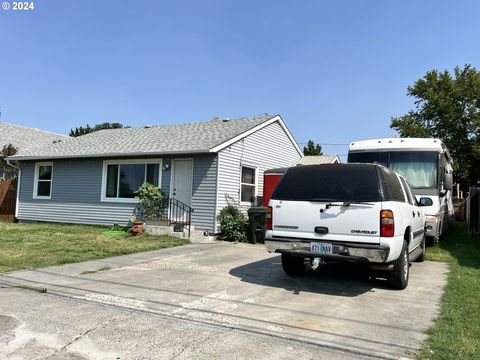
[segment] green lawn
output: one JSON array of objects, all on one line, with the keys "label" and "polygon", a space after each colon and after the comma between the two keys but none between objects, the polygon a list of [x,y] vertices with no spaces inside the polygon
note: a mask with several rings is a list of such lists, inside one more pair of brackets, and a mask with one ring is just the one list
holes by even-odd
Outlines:
[{"label": "green lawn", "polygon": [[451,227],[446,235],[441,238],[439,245],[427,249],[427,260],[447,262],[450,269],[447,286],[441,302],[441,312],[433,327],[428,330],[429,337],[418,355],[419,359],[480,359],[480,237],[470,237],[467,233],[466,224],[460,223]]},{"label": "green lawn", "polygon": [[167,236],[152,236],[144,235],[136,237],[131,236],[125,237],[114,237],[101,235],[102,231],[108,230],[108,228],[97,226],[58,224],[16,224],[0,222],[0,272],[43,267],[103,258],[182,245],[190,241]]}]

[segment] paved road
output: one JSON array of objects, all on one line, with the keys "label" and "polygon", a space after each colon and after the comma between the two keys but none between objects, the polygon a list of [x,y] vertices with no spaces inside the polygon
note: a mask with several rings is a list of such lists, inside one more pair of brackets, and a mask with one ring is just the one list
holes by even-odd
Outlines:
[{"label": "paved road", "polygon": [[[303,359],[400,358],[409,356],[425,338],[424,332],[438,311],[438,304],[446,279],[447,268],[444,264],[429,262],[412,264],[409,288],[402,291],[389,290],[381,279],[371,280],[367,271],[359,266],[326,266],[299,279],[286,276],[282,271],[279,256],[266,253],[262,246],[244,244],[216,243],[212,244],[196,244],[183,247],[48,268],[0,275],[0,356],[18,359],[152,359],[199,359],[210,358]],[[46,293],[23,289],[18,286],[46,289]],[[111,270],[87,273],[104,267],[109,266]]]}]

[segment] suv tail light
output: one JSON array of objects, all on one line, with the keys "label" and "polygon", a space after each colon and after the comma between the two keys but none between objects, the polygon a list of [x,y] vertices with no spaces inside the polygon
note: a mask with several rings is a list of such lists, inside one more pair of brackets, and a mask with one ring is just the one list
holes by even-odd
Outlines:
[{"label": "suv tail light", "polygon": [[270,205],[267,209],[266,220],[266,229],[268,230],[272,230],[272,208]]},{"label": "suv tail light", "polygon": [[394,218],[393,211],[389,210],[381,210],[380,213],[380,236],[383,237],[393,237],[395,232],[394,223]]}]

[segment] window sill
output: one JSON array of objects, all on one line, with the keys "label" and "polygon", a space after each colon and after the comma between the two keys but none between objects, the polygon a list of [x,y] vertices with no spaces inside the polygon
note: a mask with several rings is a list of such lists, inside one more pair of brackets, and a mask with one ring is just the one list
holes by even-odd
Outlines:
[{"label": "window sill", "polygon": [[256,205],[252,205],[252,202],[240,202],[240,205],[243,206],[249,206],[251,207]]},{"label": "window sill", "polygon": [[47,199],[47,200],[51,199],[51,196],[33,196],[33,199],[43,200]]}]

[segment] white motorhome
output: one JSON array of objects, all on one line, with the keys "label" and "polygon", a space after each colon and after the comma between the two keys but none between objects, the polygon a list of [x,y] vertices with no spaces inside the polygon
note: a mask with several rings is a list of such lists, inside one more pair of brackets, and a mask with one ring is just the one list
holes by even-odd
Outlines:
[{"label": "white motorhome", "polygon": [[453,216],[452,187],[452,159],[448,150],[441,140],[430,138],[389,138],[385,139],[377,139],[352,142],[349,146],[348,163],[377,163],[388,167],[406,178],[411,185],[418,201],[421,203],[426,222],[426,236],[432,241],[438,241],[439,237],[446,229]]}]

